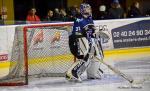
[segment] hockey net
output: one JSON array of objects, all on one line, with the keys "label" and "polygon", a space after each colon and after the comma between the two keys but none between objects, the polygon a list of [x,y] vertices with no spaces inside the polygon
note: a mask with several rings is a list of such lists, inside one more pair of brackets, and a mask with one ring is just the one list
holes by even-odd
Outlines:
[{"label": "hockey net", "polygon": [[15,31],[15,35],[13,45],[11,57],[9,64],[9,71],[7,75],[1,78],[0,79],[0,85],[8,85],[6,86],[12,85],[16,86],[17,85],[24,85],[28,84],[28,79],[34,77],[49,77],[53,76],[57,77],[60,76],[64,76],[67,70],[72,64],[75,60],[74,56],[72,55],[71,55],[68,43],[68,37],[70,30],[71,32],[72,24],[70,23],[66,23],[64,24],[44,24],[38,25],[20,26],[16,27]]}]

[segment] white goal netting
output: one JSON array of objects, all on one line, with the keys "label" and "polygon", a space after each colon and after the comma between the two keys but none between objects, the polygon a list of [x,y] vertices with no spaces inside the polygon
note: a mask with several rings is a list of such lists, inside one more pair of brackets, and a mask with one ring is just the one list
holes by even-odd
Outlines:
[{"label": "white goal netting", "polygon": [[74,57],[70,52],[68,40],[69,33],[72,27],[71,24],[53,25],[52,24],[46,25],[42,24],[44,25],[38,25],[22,26],[16,27],[14,39],[13,44],[12,53],[11,58],[9,62],[10,64],[9,68],[9,72],[7,76],[1,78],[0,80],[0,84],[6,83],[10,84],[12,83],[16,83],[27,84],[28,80],[28,77],[39,77],[56,76],[54,77],[60,76],[64,76],[67,69],[71,66],[74,61]]}]

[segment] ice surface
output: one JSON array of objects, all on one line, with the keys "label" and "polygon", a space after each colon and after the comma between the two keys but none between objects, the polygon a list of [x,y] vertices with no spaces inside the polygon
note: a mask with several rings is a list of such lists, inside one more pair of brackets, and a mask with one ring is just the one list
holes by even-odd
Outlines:
[{"label": "ice surface", "polygon": [[141,80],[145,78],[146,78],[143,83],[136,85],[135,83],[133,87],[126,80],[119,76],[115,74],[110,70],[105,70],[105,73],[102,79],[100,80],[87,80],[85,75],[82,76],[82,79],[84,79],[82,83],[76,83],[65,81],[67,80],[63,77],[55,77],[39,78],[29,79],[30,82],[29,85],[25,86],[11,87],[0,87],[0,91],[41,91],[149,91],[150,87],[150,53],[144,52],[140,52],[142,53],[130,54],[131,53],[126,54],[122,54],[115,56],[104,56],[106,57],[104,61],[113,66],[114,66],[122,72],[128,75],[134,79],[137,80]]}]

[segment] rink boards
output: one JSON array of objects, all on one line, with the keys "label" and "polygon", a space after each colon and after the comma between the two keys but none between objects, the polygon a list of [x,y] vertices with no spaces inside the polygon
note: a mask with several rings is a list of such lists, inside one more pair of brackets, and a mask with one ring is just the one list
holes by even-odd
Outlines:
[{"label": "rink boards", "polygon": [[[134,59],[145,56],[149,55],[150,50],[149,45],[150,47],[150,18],[141,18],[137,19],[128,19],[114,20],[94,21],[98,32],[100,30],[102,34],[101,39],[105,57],[104,61],[106,61],[112,63],[112,61],[116,61],[127,60],[130,58]],[[0,40],[1,45],[0,46],[0,53],[1,57],[0,64],[0,76],[2,76],[6,75],[9,71],[10,59],[12,55],[13,45],[16,30],[18,26],[28,26],[26,25],[12,25],[8,26],[0,26],[1,33]],[[55,66],[53,65],[50,66],[55,67],[57,67],[53,69],[58,69],[62,66],[61,65],[65,66],[65,61],[70,64],[70,66],[72,62],[73,64],[74,56],[70,54],[72,53],[68,53],[64,55],[63,54],[59,55],[49,56],[50,57],[35,58],[29,59],[29,64],[33,65],[33,66],[38,63],[41,64],[45,62],[47,62],[47,66],[53,62],[54,63],[56,62]],[[124,54],[129,55],[126,57],[124,57]],[[64,62],[64,64],[62,64],[61,60],[63,60]],[[64,23],[58,23],[58,25],[61,24],[66,24]],[[72,22],[71,22],[67,24],[72,24]],[[40,70],[40,68],[42,66],[38,66]],[[143,55],[139,54],[142,53],[143,53]],[[45,61],[40,61],[40,60],[44,60]],[[118,56],[119,54],[120,56],[120,57]],[[121,58],[120,60],[118,59]]]},{"label": "rink boards", "polygon": [[[124,49],[104,51],[104,61],[111,65],[114,65],[115,62],[128,61],[129,59],[131,60],[135,60],[141,58],[150,57],[150,48],[148,47],[146,48],[138,48]],[[46,65],[43,66],[44,67],[41,66],[40,65],[38,69],[42,69],[43,67],[47,68],[45,67],[48,66],[50,67],[51,65],[54,69],[55,68],[66,65],[65,62],[66,60],[66,63],[70,62],[71,64],[70,60],[73,60],[74,58],[75,57],[70,54],[66,55],[62,55],[44,58],[34,59],[29,59],[29,62],[30,66],[34,67],[34,64],[37,68],[37,62],[41,65],[45,62],[46,62]],[[9,70],[9,63],[10,65],[9,61],[5,61],[7,62],[2,62],[4,63],[0,64],[0,76],[2,77],[8,74]],[[63,63],[59,61],[61,60],[65,60],[64,63],[62,64]],[[58,63],[56,64],[51,64],[53,63]],[[54,67],[55,66],[57,67]]]}]

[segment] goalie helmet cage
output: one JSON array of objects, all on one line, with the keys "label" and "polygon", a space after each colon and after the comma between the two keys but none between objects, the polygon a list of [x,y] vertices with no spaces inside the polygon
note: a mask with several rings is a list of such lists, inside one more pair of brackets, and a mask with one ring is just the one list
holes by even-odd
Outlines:
[{"label": "goalie helmet cage", "polygon": [[[52,23],[54,24],[46,24],[34,25],[22,26],[15,29],[15,33],[16,34],[14,39],[11,57],[10,61],[14,60],[17,62],[10,62],[9,72],[8,75],[2,78],[0,78],[0,86],[15,86],[28,85],[29,76],[33,77],[37,77],[41,75],[45,77],[54,76],[58,77],[59,76],[64,76],[64,75],[66,71],[72,64],[75,60],[76,58],[72,55],[71,54],[68,48],[69,48],[68,41],[68,35],[72,27],[72,23],[63,23],[58,24]],[[43,38],[44,34],[47,38],[47,39],[45,43],[42,43],[44,39],[40,39],[39,36],[42,36]],[[52,45],[49,50],[43,48],[48,48],[46,47],[51,45],[50,44]],[[48,38],[49,36],[51,39],[51,43],[46,42],[49,41]],[[32,66],[34,63],[35,65],[35,61],[40,63],[36,63],[36,65]],[[45,50],[40,52],[39,51],[39,50]],[[50,55],[50,57],[47,57],[47,55]],[[46,71],[44,68],[44,67],[47,69]],[[42,63],[44,63],[45,62],[44,66]],[[36,71],[40,71],[41,72],[36,72]],[[62,71],[60,74],[59,71]],[[44,45],[40,45],[40,43],[42,44]],[[49,60],[51,61],[53,62],[49,62]],[[42,30],[42,33],[38,33],[41,32]],[[49,51],[52,50],[52,52]],[[22,53],[23,55],[23,56],[21,55]],[[17,30],[18,28],[18,31],[16,31]],[[37,36],[37,41],[36,39]],[[37,47],[32,47],[35,46]],[[54,67],[49,67],[52,66]],[[22,40],[22,44],[21,42]],[[36,53],[35,51],[36,49]],[[43,65],[43,69],[42,67]],[[41,70],[40,68],[41,66]]]}]

